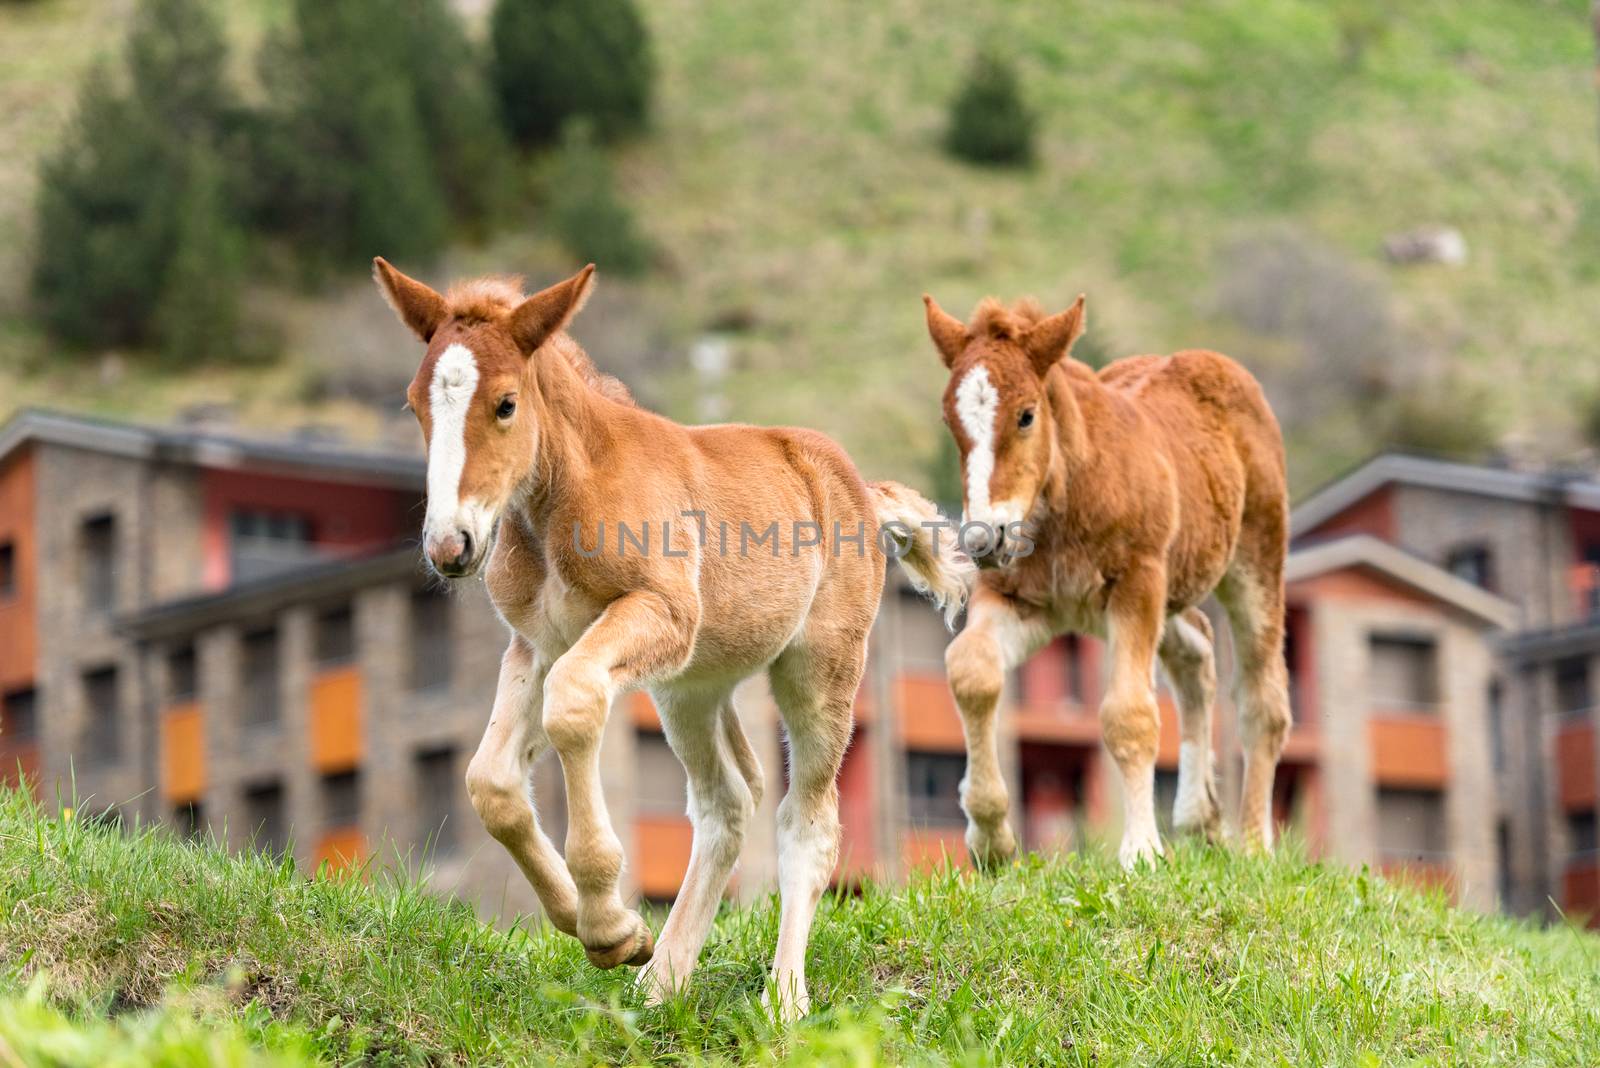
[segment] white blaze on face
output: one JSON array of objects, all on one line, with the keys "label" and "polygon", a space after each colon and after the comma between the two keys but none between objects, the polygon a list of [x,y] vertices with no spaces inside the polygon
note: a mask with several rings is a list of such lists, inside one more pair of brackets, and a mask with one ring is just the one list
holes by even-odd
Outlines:
[{"label": "white blaze on face", "polygon": [[[448,536],[461,527],[460,483],[465,461],[465,422],[480,377],[474,354],[462,344],[451,344],[435,363],[429,391],[431,430],[428,451],[426,534],[433,536]],[[475,538],[482,532],[472,530]]]},{"label": "white blaze on face", "polygon": [[991,381],[986,365],[979,364],[968,371],[957,387],[955,397],[956,414],[971,445],[966,458],[966,482],[967,518],[975,522],[986,521],[990,515],[990,484],[994,471],[996,419],[999,403],[998,391]]}]

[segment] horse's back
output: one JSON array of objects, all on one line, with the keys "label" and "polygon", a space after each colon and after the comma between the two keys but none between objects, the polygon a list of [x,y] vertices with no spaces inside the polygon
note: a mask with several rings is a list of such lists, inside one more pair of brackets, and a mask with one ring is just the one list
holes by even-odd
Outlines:
[{"label": "horse's back", "polygon": [[1258,382],[1243,366],[1223,354],[1208,350],[1184,350],[1169,356],[1137,356],[1115,362],[1100,372],[1101,382],[1134,402],[1156,426],[1176,475],[1181,517],[1170,560],[1174,579],[1179,601],[1198,600],[1219,579],[1240,540],[1282,537],[1287,515],[1286,478],[1281,432]]}]

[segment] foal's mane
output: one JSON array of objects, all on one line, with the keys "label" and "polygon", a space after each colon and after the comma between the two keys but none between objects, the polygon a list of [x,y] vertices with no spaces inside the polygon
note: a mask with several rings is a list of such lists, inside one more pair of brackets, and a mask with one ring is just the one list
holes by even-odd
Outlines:
[{"label": "foal's mane", "polygon": [[978,304],[967,327],[970,337],[985,337],[995,340],[1015,341],[1020,339],[1030,328],[1046,317],[1044,310],[1034,298],[1025,297],[1008,306],[996,298],[987,296]]},{"label": "foal's mane", "polygon": [[[519,276],[493,275],[457,283],[451,286],[445,297],[449,316],[467,323],[486,323],[501,320],[526,299],[523,289],[523,279]],[[625,384],[614,376],[601,372],[580,345],[563,330],[549,338],[545,346],[560,354],[590,389],[614,401],[636,407],[636,403]]]}]

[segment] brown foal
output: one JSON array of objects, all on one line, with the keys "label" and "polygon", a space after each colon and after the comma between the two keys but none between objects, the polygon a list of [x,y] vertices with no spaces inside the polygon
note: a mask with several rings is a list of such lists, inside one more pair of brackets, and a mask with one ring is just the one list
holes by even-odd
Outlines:
[{"label": "brown foal", "polygon": [[946,670],[964,722],[969,763],[961,789],[969,850],[981,865],[1003,860],[1016,850],[995,748],[995,716],[1005,673],[1058,633],[1079,632],[1110,638],[1110,682],[1099,711],[1105,745],[1121,771],[1126,808],[1120,859],[1128,866],[1161,850],[1154,814],[1153,778],[1159,730],[1153,671],[1159,657],[1180,709],[1182,737],[1175,826],[1215,837],[1221,824],[1213,777],[1211,726],[1216,677],[1212,629],[1197,605],[1213,592],[1227,611],[1238,659],[1237,699],[1245,761],[1240,823],[1247,842],[1270,849],[1272,780],[1290,722],[1283,640],[1288,512],[1284,455],[1279,427],[1255,379],[1227,356],[1200,350],[1123,359],[1097,373],[1067,355],[1084,328],[1084,299],[1048,318],[1030,301],[1010,307],[986,299],[965,325],[925,297],[928,330],[950,374],[943,413],[961,451],[965,518],[962,541],[983,567],[963,631],[948,648]]},{"label": "brown foal", "polygon": [[[708,934],[763,787],[762,774],[730,703],[738,682],[766,671],[789,738],[789,788],[778,809],[780,921],[770,987],[785,1018],[806,1012],[805,953],[815,909],[836,864],[840,831],[836,779],[852,727],[852,711],[890,551],[906,565],[915,583],[953,614],[966,597],[972,565],[937,540],[937,511],[920,495],[892,483],[866,484],[840,447],[814,431],[743,426],[685,427],[635,406],[620,382],[599,373],[565,329],[592,289],[593,268],[528,298],[515,280],[483,279],[440,294],[378,259],[375,278],[398,315],[427,346],[408,396],[429,449],[424,550],[439,575],[462,579],[483,572],[491,600],[510,630],[493,711],[466,778],[471,800],[490,833],[515,857],[556,927],[579,938],[596,966],[647,965],[639,980],[655,1001],[685,984]],[[684,883],[658,940],[618,891],[624,853],[602,800],[599,739],[617,694],[642,687],[655,699],[668,741],[686,768],[693,844]],[[566,784],[569,820],[564,858],[541,829],[529,796],[529,768],[550,747],[559,757]]]}]

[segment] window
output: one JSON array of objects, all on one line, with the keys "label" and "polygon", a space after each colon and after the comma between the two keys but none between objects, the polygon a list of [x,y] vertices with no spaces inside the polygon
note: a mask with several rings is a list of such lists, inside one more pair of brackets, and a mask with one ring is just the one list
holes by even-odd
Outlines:
[{"label": "window", "polygon": [[906,784],[908,799],[908,811],[912,824],[963,824],[964,817],[959,804],[959,784],[965,770],[965,757],[959,754],[912,752],[906,753]]},{"label": "window", "polygon": [[637,776],[635,790],[638,812],[658,815],[671,814],[680,815],[685,812],[687,803],[687,779],[685,770],[662,734],[641,731],[636,734],[635,764]]},{"label": "window", "polygon": [[1500,905],[1503,910],[1511,910],[1514,885],[1511,851],[1511,834],[1508,821],[1502,820],[1497,823],[1496,834],[1497,860],[1497,889]]},{"label": "window", "polygon": [[8,540],[0,543],[0,599],[7,599],[15,596],[17,591],[16,555],[14,542]]},{"label": "window", "polygon": [[85,760],[91,763],[108,763],[117,760],[120,754],[118,672],[113,665],[85,673],[83,677],[83,688],[86,713],[81,749]]},{"label": "window", "polygon": [[[1178,773],[1174,770],[1157,768],[1154,774],[1153,791],[1153,799],[1158,827],[1163,833],[1170,836],[1173,832],[1172,823],[1172,816],[1178,790]],[[1280,783],[1286,778],[1281,774],[1277,778]]]},{"label": "window", "polygon": [[1597,822],[1595,809],[1568,813],[1567,818],[1569,857],[1591,856],[1600,850],[1600,832],[1597,832]]},{"label": "window", "polygon": [[347,605],[324,612],[317,618],[315,628],[315,658],[321,666],[333,666],[347,664],[354,660],[355,650],[354,619],[351,608]]},{"label": "window", "polygon": [[[31,689],[22,689],[5,694],[0,706],[0,743],[28,743],[37,738],[37,705],[36,692]],[[12,769],[0,768],[0,774]]]},{"label": "window", "polygon": [[275,629],[268,628],[245,634],[241,644],[241,673],[243,721],[248,725],[259,726],[277,723],[279,712],[279,664],[278,635]]},{"label": "window", "polygon": [[81,575],[83,602],[86,611],[97,613],[107,613],[114,609],[116,601],[116,574],[117,534],[115,518],[109,514],[87,519],[82,525],[80,541],[81,555]]},{"label": "window", "polygon": [[1471,544],[1455,547],[1446,556],[1446,570],[1456,577],[1487,590],[1493,589],[1494,583],[1491,550],[1484,544]]},{"label": "window", "polygon": [[172,825],[176,832],[186,839],[195,840],[201,836],[205,827],[202,806],[197,802],[175,805],[172,815]]},{"label": "window", "polygon": [[1587,658],[1574,657],[1558,661],[1555,666],[1555,686],[1558,712],[1564,715],[1587,712],[1591,706],[1589,662]]},{"label": "window", "polygon": [[1440,791],[1380,788],[1377,793],[1378,836],[1380,856],[1385,860],[1398,861],[1438,860],[1449,851],[1444,796]]},{"label": "window", "polygon": [[1087,685],[1084,677],[1083,642],[1079,635],[1069,634],[1062,638],[1063,653],[1064,693],[1071,703],[1081,706],[1086,703]]},{"label": "window", "polygon": [[451,683],[453,658],[452,652],[451,600],[444,592],[430,588],[415,591],[410,598],[410,683],[413,690],[446,690]]},{"label": "window", "polygon": [[1503,687],[1498,679],[1490,683],[1487,696],[1488,726],[1493,770],[1497,772],[1504,771],[1506,764],[1504,729]]},{"label": "window", "polygon": [[272,781],[246,787],[243,797],[247,828],[257,849],[275,854],[283,853],[288,843],[284,791],[280,782]]},{"label": "window", "polygon": [[192,644],[173,648],[167,655],[167,704],[177,704],[194,700],[198,694],[196,650]]},{"label": "window", "polygon": [[360,821],[360,780],[358,771],[347,771],[323,776],[321,786],[324,822],[327,827],[346,827],[358,825]]},{"label": "window", "polygon": [[430,844],[434,856],[448,856],[455,852],[459,844],[459,830],[457,816],[457,800],[462,787],[462,781],[456,770],[457,752],[452,746],[418,750],[415,758],[416,790],[420,805],[420,825],[417,829],[417,841]]},{"label": "window", "polygon": [[233,582],[241,582],[271,576],[304,564],[314,553],[310,523],[306,517],[292,513],[255,510],[238,510],[230,516],[230,543]]},{"label": "window", "polygon": [[1431,711],[1436,709],[1439,701],[1437,647],[1433,639],[1375,635],[1370,638],[1370,697],[1375,705],[1396,710]]}]

